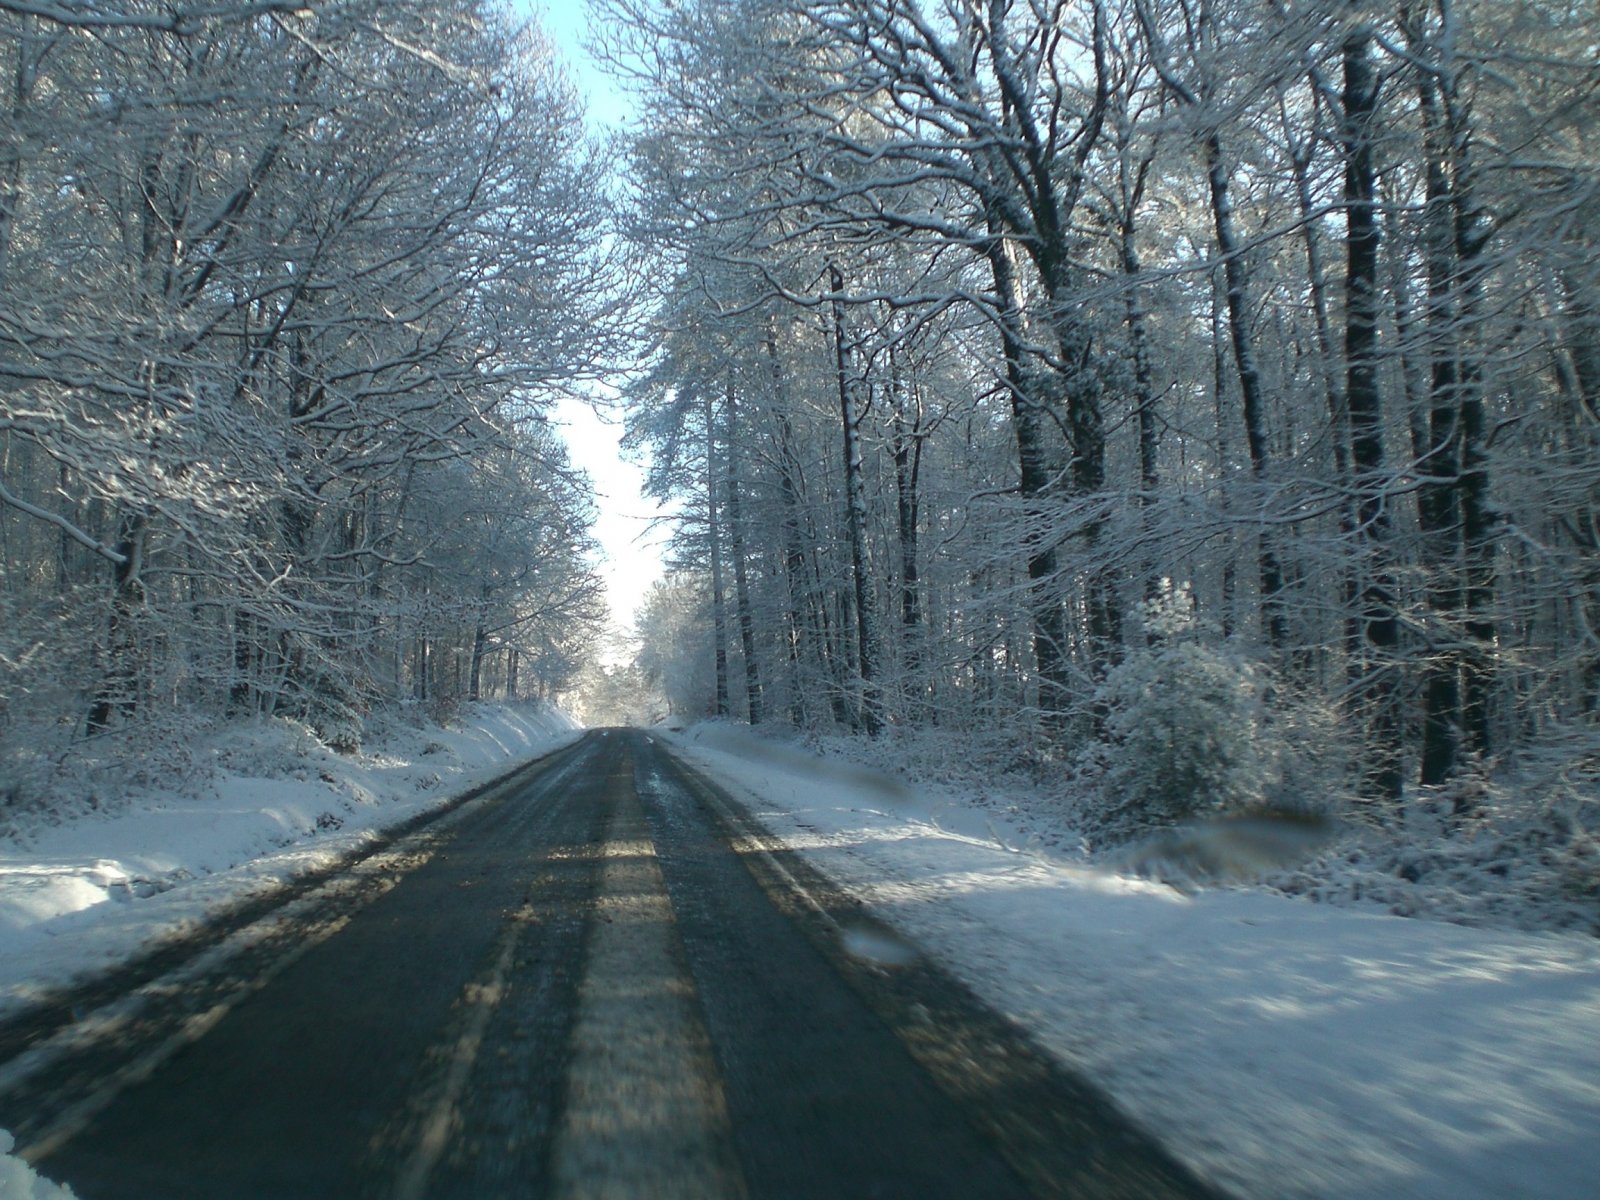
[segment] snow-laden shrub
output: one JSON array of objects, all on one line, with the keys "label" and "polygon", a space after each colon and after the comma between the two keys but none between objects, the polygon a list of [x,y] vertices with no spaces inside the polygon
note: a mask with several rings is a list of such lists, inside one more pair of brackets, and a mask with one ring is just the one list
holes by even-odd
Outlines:
[{"label": "snow-laden shrub", "polygon": [[1079,765],[1097,780],[1098,800],[1086,823],[1099,841],[1120,841],[1151,828],[1172,825],[1195,817],[1259,806],[1277,775],[1277,759],[1264,728],[1263,697],[1267,682],[1261,669],[1226,646],[1209,643],[1193,616],[1186,592],[1140,606],[1150,645],[1133,651],[1110,672],[1095,697],[1104,714],[1104,736]]},{"label": "snow-laden shrub", "polygon": [[460,724],[464,699],[459,693],[440,687],[431,694],[424,707],[425,715],[430,723],[446,729],[457,728]]},{"label": "snow-laden shrub", "polygon": [[320,670],[312,679],[306,706],[308,719],[323,744],[343,755],[355,754],[361,749],[364,733],[364,704],[356,688],[349,680],[330,670]]},{"label": "snow-laden shrub", "polygon": [[1428,917],[1470,925],[1579,930],[1600,936],[1600,734],[1589,727],[1551,727],[1510,765],[1475,764],[1442,786],[1411,791],[1397,820],[1356,829],[1358,835],[1299,868],[1268,881],[1276,889],[1322,902],[1375,904],[1396,915]]}]

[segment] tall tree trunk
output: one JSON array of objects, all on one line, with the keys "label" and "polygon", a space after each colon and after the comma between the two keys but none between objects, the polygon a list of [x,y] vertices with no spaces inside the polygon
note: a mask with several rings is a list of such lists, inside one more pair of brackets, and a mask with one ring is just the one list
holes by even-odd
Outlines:
[{"label": "tall tree trunk", "polygon": [[1358,503],[1358,544],[1367,567],[1360,618],[1369,655],[1362,682],[1371,740],[1364,790],[1370,799],[1389,802],[1399,799],[1403,785],[1401,731],[1395,675],[1399,637],[1389,546],[1390,522],[1377,351],[1379,233],[1376,210],[1376,181],[1373,157],[1378,82],[1370,58],[1371,31],[1362,25],[1347,35],[1343,45],[1344,88],[1342,93],[1347,245],[1345,355],[1352,436],[1351,453]]},{"label": "tall tree trunk", "polygon": [[[1326,269],[1316,216],[1317,207],[1310,170],[1319,140],[1312,135],[1297,141],[1291,133],[1291,122],[1280,94],[1280,114],[1290,150],[1306,258],[1308,290],[1311,298],[1319,371],[1323,383],[1334,483],[1343,496],[1338,508],[1338,524],[1342,539],[1354,542],[1357,520],[1350,474],[1350,427],[1348,407],[1340,380],[1331,322]],[[1357,574],[1346,565],[1341,570],[1338,586],[1344,619],[1343,642],[1346,661],[1353,661],[1360,653],[1361,631],[1356,614],[1358,589]],[[1313,69],[1310,81],[1314,91],[1325,90],[1321,72]]]},{"label": "tall tree trunk", "polygon": [[820,678],[824,672],[820,642],[807,631],[820,629],[820,622],[808,620],[815,592],[808,579],[801,507],[802,479],[789,416],[787,390],[778,349],[775,318],[769,317],[766,330],[766,344],[772,383],[772,411],[777,430],[777,451],[782,534],[782,548],[787,598],[785,618],[790,676],[788,691],[790,719],[794,726],[804,728],[808,719],[806,666],[814,665]]},{"label": "tall tree trunk", "polygon": [[730,374],[726,391],[727,420],[726,489],[726,506],[730,547],[735,579],[735,600],[744,664],[746,710],[749,724],[758,725],[764,720],[763,695],[755,644],[754,625],[745,552],[737,453],[742,433],[738,426],[737,399]]},{"label": "tall tree trunk", "polygon": [[1420,782],[1427,786],[1443,783],[1455,770],[1462,738],[1463,700],[1461,691],[1462,533],[1460,502],[1461,443],[1459,362],[1454,342],[1459,333],[1455,297],[1454,239],[1448,167],[1449,148],[1435,80],[1427,73],[1420,77],[1419,96],[1424,128],[1425,190],[1424,237],[1427,284],[1426,329],[1429,358],[1426,436],[1413,441],[1419,479],[1417,506],[1424,561],[1428,569],[1426,598],[1436,635],[1426,663],[1423,693],[1423,740]]},{"label": "tall tree trunk", "polygon": [[[1560,309],[1563,318],[1556,361],[1557,371],[1565,381],[1563,389],[1571,398],[1568,434],[1575,460],[1588,463],[1600,462],[1600,306],[1591,299],[1590,288],[1570,268],[1559,271]],[[1588,484],[1580,491],[1579,510],[1566,525],[1570,537],[1584,552],[1592,568],[1584,572],[1580,595],[1572,599],[1584,634],[1580,656],[1580,707],[1586,715],[1600,712],[1600,646],[1595,635],[1600,632],[1600,532],[1600,486],[1591,470]]]},{"label": "tall tree trunk", "polygon": [[[1487,420],[1481,348],[1468,346],[1461,363],[1460,441],[1461,447],[1460,501],[1465,568],[1466,630],[1470,645],[1462,667],[1462,714],[1467,746],[1484,759],[1493,752],[1491,706],[1496,674],[1496,638],[1497,543],[1500,521],[1491,504]],[[1485,248],[1490,235],[1487,220],[1479,213],[1468,161],[1467,132],[1461,117],[1451,119],[1456,138],[1455,226],[1462,326],[1468,338],[1474,337],[1480,321]]]},{"label": "tall tree trunk", "polygon": [[[1136,243],[1137,211],[1152,160],[1146,157],[1130,175],[1125,146],[1122,147],[1123,197],[1120,236],[1121,265],[1127,292],[1125,316],[1133,359],[1134,389],[1139,444],[1141,530],[1148,546],[1154,548],[1156,540],[1152,511],[1160,483],[1158,455],[1159,446],[1156,404],[1145,307],[1141,276],[1142,269]],[[1143,597],[1154,602],[1162,593],[1162,573],[1153,557],[1144,574]]]},{"label": "tall tree trunk", "polygon": [[[23,150],[21,140],[13,133],[0,140],[0,284],[5,280],[22,196]],[[40,54],[57,40],[39,38],[35,17],[17,15],[23,31],[15,48],[16,61],[9,100],[12,132],[21,128],[37,79]]]},{"label": "tall tree trunk", "polygon": [[1028,363],[1024,294],[1010,244],[999,232],[999,221],[993,221],[988,256],[1000,308],[999,321],[1017,453],[1024,526],[1023,539],[1029,583],[1033,654],[1039,685],[1039,705],[1047,732],[1060,733],[1070,701],[1070,674],[1067,656],[1067,612],[1061,596],[1055,540],[1049,534],[1050,498],[1058,489],[1062,472],[1046,443],[1046,414],[1038,400]]},{"label": "tall tree trunk", "polygon": [[860,434],[860,414],[849,375],[849,353],[841,298],[844,284],[842,273],[835,264],[830,264],[829,272],[833,298],[831,304],[838,394],[841,422],[847,531],[850,545],[858,647],[857,659],[862,690],[862,724],[869,737],[877,737],[883,726],[882,700],[879,679],[879,649],[876,610],[869,567],[866,534],[866,498]]},{"label": "tall tree trunk", "polygon": [[819,651],[822,670],[821,680],[826,683],[831,713],[836,725],[843,727],[853,724],[853,715],[850,701],[849,674],[844,632],[840,621],[835,619],[834,610],[842,606],[826,581],[832,572],[825,572],[820,552],[814,545],[810,560],[812,592],[815,600],[816,626],[821,633]]},{"label": "tall tree trunk", "polygon": [[1237,627],[1237,582],[1236,553],[1232,535],[1233,471],[1229,415],[1227,409],[1229,372],[1227,368],[1228,353],[1224,333],[1224,302],[1221,282],[1214,271],[1212,277],[1210,316],[1210,343],[1212,355],[1212,385],[1217,457],[1217,472],[1220,483],[1219,505],[1224,527],[1219,585],[1220,626],[1224,637],[1232,639]]},{"label": "tall tree trunk", "polygon": [[[150,512],[136,501],[130,501],[118,515],[117,561],[113,565],[112,590],[107,631],[107,662],[104,677],[86,719],[86,732],[91,735],[104,731],[116,711],[129,718],[136,712],[148,672],[137,627],[146,596],[143,574],[150,533]],[[163,220],[159,156],[147,151],[139,174],[140,210],[140,289],[132,302],[156,309],[171,292],[169,256],[163,254],[165,240],[170,240],[176,222]],[[169,381],[170,364],[160,362],[153,346],[142,369],[145,394],[133,406],[133,427],[150,414],[156,398]]]},{"label": "tall tree trunk", "polygon": [[107,668],[86,720],[86,733],[93,735],[107,730],[114,713],[130,718],[137,711],[143,680],[143,670],[139,621],[145,598],[143,570],[149,528],[147,519],[140,511],[122,513],[115,550],[122,560],[113,565],[111,608],[108,625]]},{"label": "tall tree trunk", "polygon": [[470,660],[468,687],[468,698],[473,701],[481,700],[482,667],[487,651],[488,638],[483,618],[480,616],[475,624]]},{"label": "tall tree trunk", "polygon": [[[1440,32],[1433,37],[1415,6],[1403,6],[1400,20],[1419,68],[1419,104],[1424,124],[1428,203],[1429,331],[1433,351],[1431,449],[1443,459],[1428,475],[1436,494],[1430,501],[1440,510],[1432,516],[1460,528],[1451,538],[1460,551],[1460,583],[1441,586],[1439,605],[1451,605],[1463,634],[1450,661],[1441,668],[1458,674],[1460,736],[1466,748],[1483,757],[1492,753],[1491,698],[1496,676],[1496,549],[1499,521],[1491,508],[1482,348],[1479,344],[1485,252],[1492,228],[1481,210],[1472,160],[1472,125],[1459,91],[1460,72],[1454,58],[1455,18],[1452,0],[1435,0]],[[1443,754],[1425,774],[1438,778]]]},{"label": "tall tree trunk", "polygon": [[[1231,183],[1215,107],[1214,82],[1205,63],[1215,53],[1218,35],[1209,5],[1201,5],[1186,30],[1197,69],[1194,82],[1187,82],[1168,64],[1164,33],[1142,3],[1136,12],[1151,50],[1150,62],[1171,94],[1203,123],[1201,130],[1215,242],[1222,265],[1229,336],[1239,388],[1257,509],[1264,517],[1270,503],[1269,450],[1265,397],[1250,324],[1248,281],[1242,245],[1234,223]],[[1263,523],[1259,533],[1257,558],[1262,632],[1269,647],[1281,654],[1288,645],[1288,629],[1284,603],[1285,575],[1278,552],[1276,535]]]},{"label": "tall tree trunk", "polygon": [[[920,705],[923,638],[918,550],[919,500],[918,487],[925,433],[922,428],[922,407],[920,390],[914,382],[908,384],[901,376],[897,360],[892,360],[891,398],[893,407],[891,427],[892,448],[896,486],[896,512],[900,567],[900,613],[902,661],[909,701],[915,697],[920,712]],[[907,417],[908,391],[911,411],[909,429]]]},{"label": "tall tree trunk", "polygon": [[[1215,236],[1224,271],[1226,307],[1230,338],[1240,391],[1247,447],[1257,491],[1256,503],[1264,510],[1270,501],[1269,446],[1264,392],[1249,323],[1248,283],[1242,248],[1234,223],[1229,180],[1219,133],[1213,130],[1205,139],[1207,171]],[[1259,535],[1258,565],[1262,627],[1268,646],[1281,653],[1288,645],[1284,573],[1276,547],[1276,535],[1264,526]]]},{"label": "tall tree trunk", "polygon": [[712,582],[715,685],[715,716],[727,717],[731,710],[729,693],[726,610],[717,495],[718,481],[715,466],[714,412],[710,392],[703,394],[703,409],[706,443],[707,530]]},{"label": "tall tree trunk", "polygon": [[255,676],[257,655],[255,622],[252,615],[246,608],[240,607],[234,611],[232,626],[232,665],[229,686],[229,701],[227,711],[229,715],[248,715],[254,710],[255,692],[251,682]]}]

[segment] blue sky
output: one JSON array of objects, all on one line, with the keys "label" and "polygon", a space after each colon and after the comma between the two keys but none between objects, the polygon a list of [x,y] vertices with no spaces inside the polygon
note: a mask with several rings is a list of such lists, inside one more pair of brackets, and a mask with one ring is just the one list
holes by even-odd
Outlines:
[{"label": "blue sky", "polygon": [[530,0],[514,0],[513,11],[535,15],[560,50],[579,89],[586,97],[590,122],[600,126],[621,124],[625,117],[627,107],[622,96],[587,53],[583,44],[588,35],[591,22],[590,5],[584,0],[553,0],[548,4]]},{"label": "blue sky", "polygon": [[[632,632],[633,617],[651,583],[661,578],[660,546],[665,530],[650,531],[649,522],[660,514],[657,505],[641,496],[643,469],[620,458],[617,445],[621,425],[609,424],[584,404],[567,400],[557,406],[552,417],[565,428],[571,460],[590,475],[595,485],[600,513],[595,532],[608,558],[602,568],[615,623],[621,632]],[[622,99],[581,45],[588,32],[588,5],[581,0],[558,0],[548,5],[517,0],[512,9],[536,16],[566,61],[574,82],[586,97],[591,125],[621,124],[626,107]]]}]

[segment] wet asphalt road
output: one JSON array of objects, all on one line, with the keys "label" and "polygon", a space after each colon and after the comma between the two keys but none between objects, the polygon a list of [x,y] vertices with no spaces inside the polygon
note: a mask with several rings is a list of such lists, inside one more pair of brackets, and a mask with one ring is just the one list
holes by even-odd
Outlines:
[{"label": "wet asphalt road", "polygon": [[0,1127],[11,1129],[25,1158],[87,1200],[230,1198],[757,1198],[1125,1197],[1132,1200],[1214,1195],[946,974],[862,914],[852,900],[767,836],[732,800],[638,731],[597,732],[375,854],[118,995],[89,995],[1,1034]]}]

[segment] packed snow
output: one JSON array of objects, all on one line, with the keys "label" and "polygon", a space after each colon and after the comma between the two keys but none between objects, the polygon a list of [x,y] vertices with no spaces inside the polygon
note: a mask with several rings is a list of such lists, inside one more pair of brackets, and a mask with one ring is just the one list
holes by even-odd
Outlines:
[{"label": "packed snow", "polygon": [[746,802],[764,824],[1075,1068],[1101,1083],[1120,1105],[1202,1175],[1240,1196],[1329,1200],[1499,1200],[1507,1196],[1591,1200],[1600,1171],[1600,944],[1585,934],[1481,928],[1320,904],[1249,886],[1171,886],[1093,863],[1067,846],[1045,844],[1015,813],[973,802],[957,788],[917,785],[764,741],[725,725],[661,734]]}]

